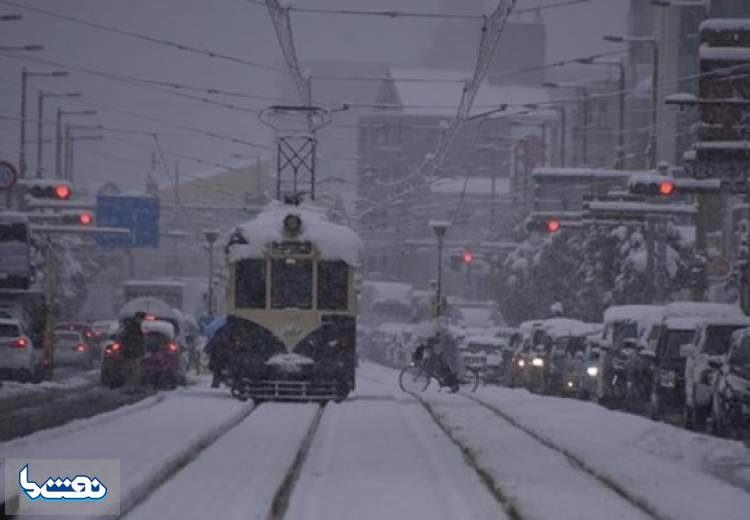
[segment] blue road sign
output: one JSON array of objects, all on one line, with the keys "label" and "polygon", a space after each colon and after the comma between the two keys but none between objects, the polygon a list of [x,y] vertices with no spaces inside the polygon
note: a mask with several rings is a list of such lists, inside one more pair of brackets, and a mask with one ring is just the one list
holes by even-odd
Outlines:
[{"label": "blue road sign", "polygon": [[99,227],[108,227],[125,228],[131,230],[132,236],[100,234],[97,238],[97,242],[100,248],[107,250],[159,246],[159,227],[160,207],[158,198],[145,196],[138,196],[102,195],[97,197],[96,222]]}]

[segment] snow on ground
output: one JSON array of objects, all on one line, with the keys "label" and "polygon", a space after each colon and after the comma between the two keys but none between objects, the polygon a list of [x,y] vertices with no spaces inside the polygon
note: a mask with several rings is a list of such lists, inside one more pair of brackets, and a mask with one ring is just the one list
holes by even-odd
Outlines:
[{"label": "snow on ground", "polygon": [[504,511],[482,484],[474,471],[465,464],[461,454],[439,429],[414,399],[401,393],[397,386],[385,386],[359,377],[357,395],[342,404],[329,406],[325,412],[296,486],[285,518],[292,520],[344,519],[373,520],[392,519],[471,520],[507,518]]},{"label": "snow on ground", "polygon": [[[496,387],[483,387],[474,395],[499,410],[516,422],[582,462],[599,476],[612,482],[660,516],[684,520],[712,518],[745,520],[750,509],[750,486],[744,479],[750,466],[750,451],[740,443],[694,433],[641,417],[609,410],[592,403],[566,399],[533,395],[524,390],[514,390]],[[465,439],[476,449],[483,464],[489,464],[494,473],[502,470],[513,454],[502,454],[510,441],[511,431],[498,436],[493,445],[491,429],[501,427],[486,422],[482,428],[477,423],[485,421],[475,409],[454,405],[467,398],[440,394],[434,389],[428,389],[424,396],[430,404],[435,402],[446,421],[458,429],[456,434]],[[534,470],[542,464],[537,458],[544,449],[538,442],[535,450],[519,449],[520,461],[508,482],[516,482],[519,489],[542,477]],[[366,375],[397,386],[397,371],[365,363],[362,369]],[[592,496],[590,491],[576,499],[581,505]],[[720,478],[730,478],[746,489],[735,487]],[[566,478],[559,485],[567,485],[571,482]],[[522,511],[525,503],[519,501],[518,506]]]},{"label": "snow on ground", "polygon": [[74,431],[66,430],[60,435],[55,435],[56,429],[43,431],[20,439],[0,444],[0,459],[69,458],[116,458],[121,460],[122,506],[124,511],[165,476],[164,470],[197,450],[200,444],[220,433],[222,429],[232,425],[248,414],[253,405],[234,400],[224,391],[212,391],[208,389],[173,392],[157,404],[142,407],[131,413],[124,413],[107,422],[96,418],[89,421],[80,421]]},{"label": "snow on ground", "polygon": [[69,391],[89,386],[94,382],[99,370],[99,369],[75,373],[66,373],[67,377],[63,379],[54,381],[43,381],[37,384],[31,383],[21,383],[14,381],[2,381],[2,385],[0,385],[0,401],[8,399],[13,399],[53,391]]},{"label": "snow on ground", "polygon": [[199,455],[192,463],[170,480],[127,516],[128,520],[150,520],[160,518],[199,519],[210,518],[220,512],[221,520],[242,519],[263,519],[268,517],[272,500],[288,469],[292,464],[298,448],[318,408],[317,404],[268,403],[262,405],[247,418]]}]

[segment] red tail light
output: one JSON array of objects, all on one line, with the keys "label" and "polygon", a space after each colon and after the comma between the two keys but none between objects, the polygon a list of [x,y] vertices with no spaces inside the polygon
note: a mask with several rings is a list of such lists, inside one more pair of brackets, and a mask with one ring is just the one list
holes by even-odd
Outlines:
[{"label": "red tail light", "polygon": [[29,343],[27,339],[23,338],[19,338],[11,343],[10,346],[13,348],[25,348],[27,347]]},{"label": "red tail light", "polygon": [[120,344],[115,342],[105,348],[105,355],[112,355],[121,349],[121,345]]},{"label": "red tail light", "polygon": [[179,348],[177,344],[173,342],[171,342],[167,344],[167,351],[174,354],[175,353],[179,352]]},{"label": "red tail light", "polygon": [[80,344],[75,347],[76,352],[83,352],[86,350],[86,346],[82,344]]}]

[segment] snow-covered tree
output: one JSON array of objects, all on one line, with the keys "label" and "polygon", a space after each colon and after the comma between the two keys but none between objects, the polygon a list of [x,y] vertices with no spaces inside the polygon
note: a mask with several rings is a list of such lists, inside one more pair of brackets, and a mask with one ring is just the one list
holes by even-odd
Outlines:
[{"label": "snow-covered tree", "polygon": [[[543,318],[550,315],[550,306],[557,302],[562,304],[567,316],[588,321],[599,321],[607,306],[636,303],[650,303],[651,282],[647,273],[646,239],[639,227],[610,227],[600,226],[565,230],[542,240],[525,240],[506,260],[501,271],[497,298],[507,319],[515,323],[532,318]],[[705,259],[697,253],[691,244],[684,242],[676,229],[669,229],[666,235],[666,289],[670,299],[685,298],[701,293]]]}]

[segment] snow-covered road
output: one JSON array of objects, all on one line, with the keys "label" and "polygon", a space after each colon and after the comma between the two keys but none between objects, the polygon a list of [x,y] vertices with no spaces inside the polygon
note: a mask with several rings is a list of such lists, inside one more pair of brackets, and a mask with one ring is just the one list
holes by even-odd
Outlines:
[{"label": "snow-covered road", "polygon": [[579,401],[537,396],[523,391],[485,386],[472,396],[452,395],[431,389],[416,398],[398,390],[397,372],[364,362],[359,369],[357,393],[344,403],[321,407],[315,404],[265,403],[257,407],[230,399],[226,390],[190,388],[149,398],[140,403],[0,445],[2,458],[120,458],[123,511],[128,518],[282,518],[312,520],[327,518],[388,519],[602,519],[745,519],[750,508],[750,451],[740,443],[705,436]]}]

